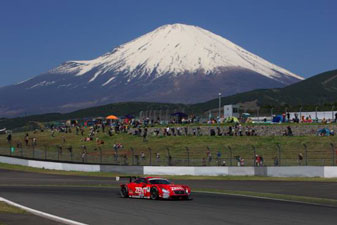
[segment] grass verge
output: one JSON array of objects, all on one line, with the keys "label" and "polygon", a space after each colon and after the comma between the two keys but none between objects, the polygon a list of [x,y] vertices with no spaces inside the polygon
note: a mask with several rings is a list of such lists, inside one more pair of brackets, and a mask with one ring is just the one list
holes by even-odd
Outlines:
[{"label": "grass verge", "polygon": [[27,212],[23,210],[12,206],[7,204],[4,202],[0,201],[0,213],[4,213],[19,214],[26,214]]}]

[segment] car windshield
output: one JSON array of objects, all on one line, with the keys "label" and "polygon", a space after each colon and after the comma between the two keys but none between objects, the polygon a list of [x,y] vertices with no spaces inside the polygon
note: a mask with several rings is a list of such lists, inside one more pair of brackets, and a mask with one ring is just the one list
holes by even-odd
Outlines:
[{"label": "car windshield", "polygon": [[171,184],[171,182],[167,180],[163,179],[151,179],[150,181],[149,179],[150,184]]}]

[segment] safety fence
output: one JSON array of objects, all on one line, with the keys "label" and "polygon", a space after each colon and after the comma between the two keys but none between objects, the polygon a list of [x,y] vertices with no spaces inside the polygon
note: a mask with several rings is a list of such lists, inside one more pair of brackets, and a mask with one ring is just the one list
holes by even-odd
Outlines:
[{"label": "safety fence", "polygon": [[279,143],[266,145],[235,145],[231,146],[227,145],[210,147],[208,146],[178,148],[164,146],[157,149],[136,147],[118,148],[96,147],[91,148],[83,146],[75,149],[71,146],[51,146],[47,145],[39,146],[18,146],[0,147],[0,155],[7,156],[12,156],[29,159],[48,160],[53,161],[98,164],[123,165],[136,166],[254,166],[258,167],[263,166],[336,166],[336,160],[337,150],[335,144],[331,143],[324,143],[320,145],[311,146],[308,144],[295,144],[281,145]]}]

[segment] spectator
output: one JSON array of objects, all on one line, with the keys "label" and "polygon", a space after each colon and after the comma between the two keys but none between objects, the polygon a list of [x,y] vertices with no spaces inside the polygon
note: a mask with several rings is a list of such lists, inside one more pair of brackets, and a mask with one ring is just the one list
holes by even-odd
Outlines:
[{"label": "spectator", "polygon": [[221,158],[221,153],[219,150],[217,153],[217,158],[216,158],[218,166],[220,166]]},{"label": "spectator", "polygon": [[222,166],[226,166],[226,161],[225,158],[222,162]]},{"label": "spectator", "polygon": [[202,166],[206,166],[206,159],[204,158],[202,158]]},{"label": "spectator", "polygon": [[244,158],[240,158],[240,165],[243,166],[245,165],[245,161]]},{"label": "spectator", "polygon": [[260,166],[260,163],[261,159],[259,155],[256,155],[255,158],[255,166]]},{"label": "spectator", "polygon": [[32,146],[35,147],[37,146],[37,140],[35,136],[32,140]]},{"label": "spectator", "polygon": [[28,146],[29,142],[29,135],[27,132],[24,139],[25,143],[25,145]]},{"label": "spectator", "polygon": [[85,162],[87,162],[87,152],[85,148],[82,153],[82,157],[81,155],[82,159],[83,164]]},{"label": "spectator", "polygon": [[263,156],[260,156],[260,166],[263,166],[264,164],[264,160]]},{"label": "spectator", "polygon": [[10,132],[7,137],[8,144],[10,144],[11,146],[12,142],[12,135]]},{"label": "spectator", "polygon": [[143,152],[141,152],[141,160],[145,161],[145,153]]},{"label": "spectator", "polygon": [[287,126],[287,136],[293,136],[293,134],[292,130],[290,126]]},{"label": "spectator", "polygon": [[279,166],[279,160],[277,156],[275,156],[274,159],[274,166]]},{"label": "spectator", "polygon": [[156,159],[158,163],[160,159],[160,153],[158,151],[156,154]]},{"label": "spectator", "polygon": [[240,156],[235,156],[235,158],[237,161],[237,166],[241,166],[241,160],[242,160]]},{"label": "spectator", "polygon": [[298,163],[300,167],[302,164],[303,159],[303,155],[304,154],[300,153],[298,155]]},{"label": "spectator", "polygon": [[147,128],[144,128],[143,137],[143,142],[146,142],[147,140],[147,132],[148,132]]},{"label": "spectator", "polygon": [[222,136],[222,133],[220,127],[215,128],[217,129],[217,134],[218,136]]}]

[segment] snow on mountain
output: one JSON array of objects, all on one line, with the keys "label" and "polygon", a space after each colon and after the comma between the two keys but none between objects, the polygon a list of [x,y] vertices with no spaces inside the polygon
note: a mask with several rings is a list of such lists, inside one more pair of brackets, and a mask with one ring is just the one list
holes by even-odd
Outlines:
[{"label": "snow on mountain", "polygon": [[[100,75],[112,71],[116,73],[120,72],[129,77],[129,81],[136,77],[149,76],[155,72],[155,79],[167,74],[175,76],[188,72],[193,73],[198,71],[202,71],[206,74],[215,73],[219,72],[221,68],[236,67],[251,70],[269,78],[281,81],[282,74],[302,81],[303,78],[271,63],[247,51],[239,46],[220,36],[199,27],[195,26],[180,24],[174,24],[172,25],[164,25],[134,40],[120,46],[108,53],[95,59],[86,61],[69,61],[50,72],[57,73],[70,73],[79,76],[83,75],[94,69],[96,71],[93,76],[89,79],[89,83],[97,79]],[[107,85],[116,78],[112,77],[107,79],[102,85]]]}]

